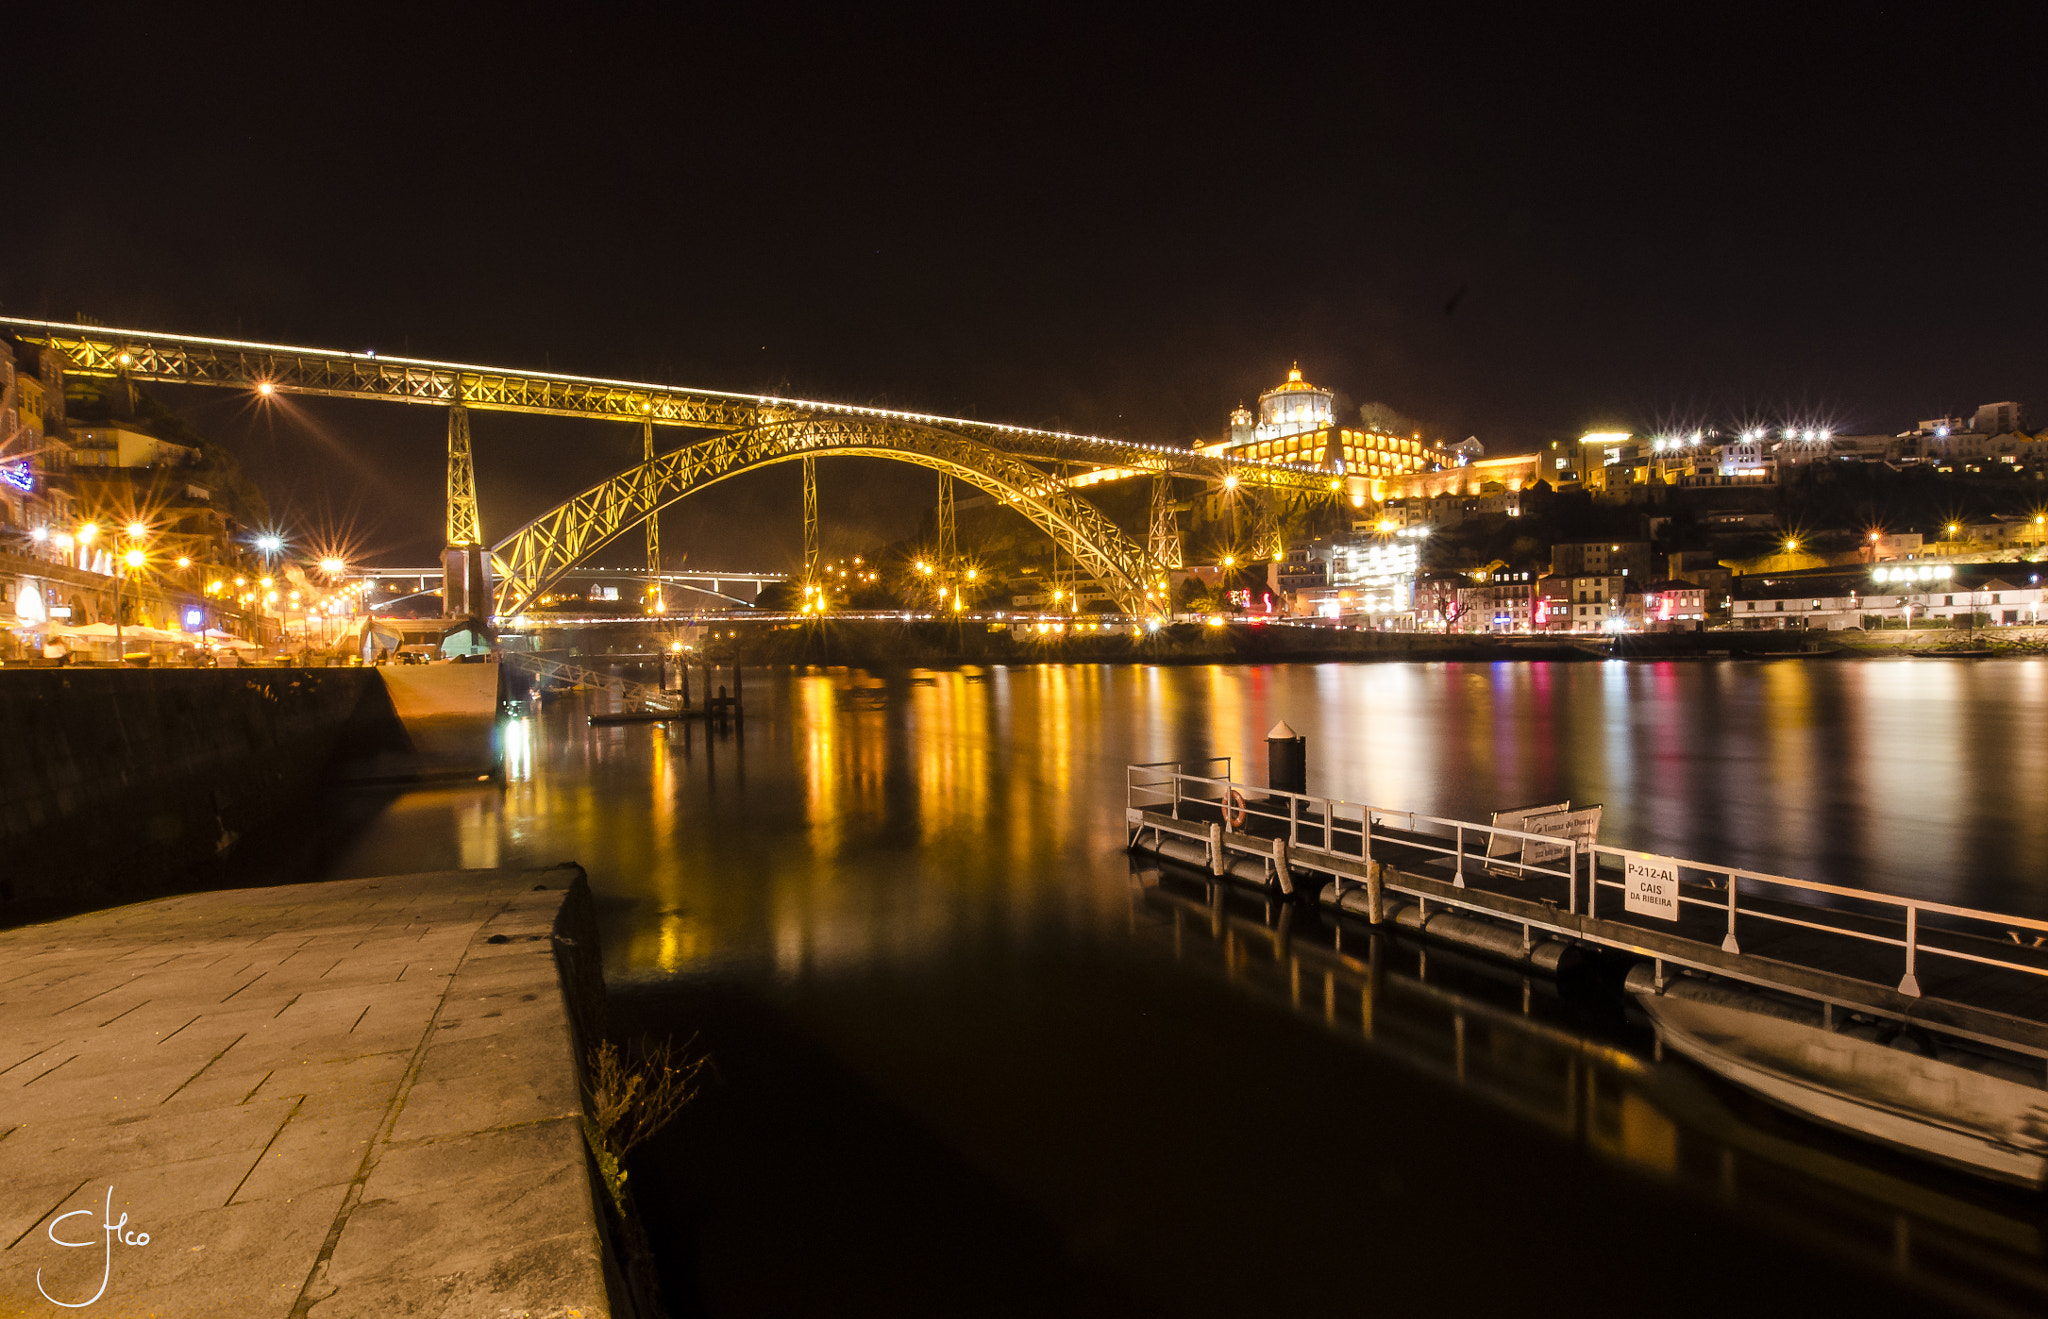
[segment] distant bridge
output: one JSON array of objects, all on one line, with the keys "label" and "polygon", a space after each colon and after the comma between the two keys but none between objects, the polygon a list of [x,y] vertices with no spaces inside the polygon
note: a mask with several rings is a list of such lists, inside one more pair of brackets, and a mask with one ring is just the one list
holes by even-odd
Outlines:
[{"label": "distant bridge", "polygon": [[[1334,498],[1342,485],[1337,474],[1320,467],[892,409],[381,355],[1,317],[0,329],[55,351],[69,373],[98,377],[437,406],[448,409],[446,599],[449,612],[519,613],[602,548],[637,527],[646,527],[650,565],[659,567],[656,514],[669,504],[741,472],[800,460],[805,482],[805,578],[817,564],[814,459],[855,454],[911,463],[976,486],[1038,526],[1129,615],[1161,614],[1167,609],[1166,573],[1182,561],[1168,478],[1193,478],[1265,500],[1277,492]],[[642,461],[573,496],[486,548],[476,500],[469,413],[472,408],[639,423],[643,438]],[[1110,469],[1153,476],[1153,508],[1147,544],[1140,546],[1073,489],[1075,476]],[[655,449],[656,427],[682,427],[717,433],[663,453]],[[942,536],[950,533],[950,485],[942,481]]]}]

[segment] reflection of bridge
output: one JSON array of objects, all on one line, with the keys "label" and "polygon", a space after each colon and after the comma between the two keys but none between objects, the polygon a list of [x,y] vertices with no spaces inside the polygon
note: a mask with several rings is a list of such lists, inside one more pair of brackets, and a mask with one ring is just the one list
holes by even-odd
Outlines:
[{"label": "reflection of bridge", "polygon": [[[1128,614],[1159,613],[1166,609],[1166,572],[1182,561],[1169,480],[1180,476],[1239,490],[1256,502],[1283,491],[1324,497],[1339,490],[1339,477],[1316,466],[1191,452],[1187,449],[878,408],[604,379],[0,317],[0,328],[54,350],[67,371],[90,376],[431,405],[449,409],[446,586],[450,613],[482,607],[497,577],[496,613],[518,614],[572,568],[635,527],[645,527],[651,563],[658,564],[655,515],[667,505],[734,475],[781,462],[801,461],[805,480],[805,576],[817,564],[814,459],[834,455],[871,456],[915,464],[941,473],[942,526],[950,524],[950,480],[965,480],[1035,523]],[[565,501],[486,549],[476,502],[469,413],[473,408],[638,422],[643,438],[642,461]],[[1141,546],[1074,490],[1075,478],[1107,469],[1152,474],[1152,515],[1146,544]],[[715,432],[679,448],[657,452],[657,426]]]}]

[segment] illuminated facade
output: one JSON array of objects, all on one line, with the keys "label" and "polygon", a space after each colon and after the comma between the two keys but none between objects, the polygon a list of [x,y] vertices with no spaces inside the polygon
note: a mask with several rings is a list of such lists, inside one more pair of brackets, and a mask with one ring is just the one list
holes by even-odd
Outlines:
[{"label": "illuminated facade", "polygon": [[[1232,412],[1227,438],[1217,444],[1200,446],[1199,452],[1319,466],[1338,475],[1377,481],[1456,467],[1457,461],[1445,447],[1423,440],[1419,434],[1403,438],[1374,428],[1347,428],[1336,425],[1333,392],[1305,381],[1298,364],[1289,371],[1287,380],[1259,396],[1257,415],[1242,406]],[[1350,488],[1354,504],[1383,499],[1384,489],[1367,490],[1363,480]]]}]

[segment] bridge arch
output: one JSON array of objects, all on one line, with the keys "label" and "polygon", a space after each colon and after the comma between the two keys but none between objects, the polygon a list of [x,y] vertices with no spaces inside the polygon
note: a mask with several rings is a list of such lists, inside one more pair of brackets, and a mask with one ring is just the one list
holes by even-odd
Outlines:
[{"label": "bridge arch", "polygon": [[1165,610],[1164,593],[1147,598],[1147,588],[1161,585],[1165,570],[1149,561],[1146,551],[1053,473],[984,442],[934,427],[894,420],[836,416],[799,416],[724,434],[653,457],[582,492],[529,522],[492,548],[502,615],[521,612],[573,567],[667,505],[739,473],[810,456],[857,455],[903,461],[935,470],[972,484],[1028,518],[1103,586],[1123,612],[1136,615]]}]

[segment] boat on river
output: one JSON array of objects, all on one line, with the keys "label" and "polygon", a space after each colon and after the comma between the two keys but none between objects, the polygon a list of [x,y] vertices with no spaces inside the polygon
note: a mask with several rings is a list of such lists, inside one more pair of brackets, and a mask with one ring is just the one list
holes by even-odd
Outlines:
[{"label": "boat on river", "polygon": [[1638,992],[1638,1001],[1657,1028],[1662,1045],[1745,1090],[1809,1119],[1957,1168],[2029,1188],[2048,1185],[2048,1091],[2014,1064],[1942,1047],[1934,1057],[1798,1019],[1804,1013],[1745,993],[1682,980],[1668,985],[1666,993]]}]

